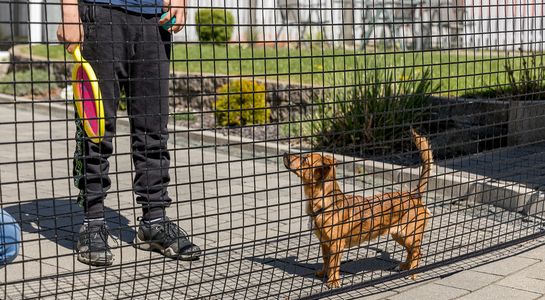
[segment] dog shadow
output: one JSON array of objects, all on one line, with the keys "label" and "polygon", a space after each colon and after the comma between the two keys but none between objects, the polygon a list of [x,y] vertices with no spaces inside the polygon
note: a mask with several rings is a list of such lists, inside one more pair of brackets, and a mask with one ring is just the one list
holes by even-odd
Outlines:
[{"label": "dog shadow", "polygon": [[[75,200],[65,198],[61,199],[42,199],[3,207],[3,209],[14,217],[19,224],[23,232],[34,234],[39,234],[58,245],[68,249],[73,249],[76,245],[79,230],[83,222],[84,216],[83,209],[77,205]],[[116,211],[109,208],[105,208],[105,219],[111,234],[116,238],[126,243],[132,243],[136,233],[134,229],[129,226],[129,220]]]},{"label": "dog shadow", "polygon": [[[387,251],[377,250],[379,255],[375,257],[370,257],[354,260],[346,260],[341,263],[341,273],[348,274],[356,274],[364,272],[385,271],[394,271],[400,262],[391,258],[391,256]],[[258,256],[245,258],[253,262],[271,266],[281,270],[286,273],[302,277],[315,278],[315,272],[321,269],[323,265],[322,262],[313,263],[298,261],[298,258],[294,256],[290,256],[285,258],[275,258],[259,257]]]}]

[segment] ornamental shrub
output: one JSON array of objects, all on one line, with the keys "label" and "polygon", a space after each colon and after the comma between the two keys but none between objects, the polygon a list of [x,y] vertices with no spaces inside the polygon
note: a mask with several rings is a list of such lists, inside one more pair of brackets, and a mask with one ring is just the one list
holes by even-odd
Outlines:
[{"label": "ornamental shrub", "polygon": [[201,42],[227,43],[231,38],[233,33],[234,18],[231,12],[224,9],[200,9],[196,15],[197,33]]},{"label": "ornamental shrub", "polygon": [[241,126],[255,124],[268,124],[270,117],[270,109],[266,107],[265,90],[265,85],[256,83],[252,80],[238,80],[229,82],[218,89],[218,96],[215,102],[215,113],[218,124],[222,126]]},{"label": "ornamental shrub", "polygon": [[346,76],[344,87],[333,89],[322,107],[317,110],[321,114],[319,127],[315,125],[316,131],[312,133],[319,145],[330,147],[346,147],[346,145],[361,145],[372,144],[384,146],[386,152],[391,145],[391,141],[400,141],[413,125],[421,123],[429,109],[431,95],[439,90],[439,85],[434,83],[430,68],[419,72],[413,68],[402,69],[397,71],[390,67],[371,67],[367,69],[361,66],[358,70]]}]

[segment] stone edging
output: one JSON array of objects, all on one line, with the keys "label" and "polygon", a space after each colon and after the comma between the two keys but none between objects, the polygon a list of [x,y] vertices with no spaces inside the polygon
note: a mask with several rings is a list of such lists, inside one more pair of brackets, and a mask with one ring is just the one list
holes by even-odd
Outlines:
[{"label": "stone edging", "polygon": [[[323,98],[324,87],[317,85],[302,84],[272,80],[256,77],[246,77],[234,75],[229,76],[216,74],[176,72],[171,76],[170,83],[171,94],[170,105],[176,110],[182,110],[186,109],[202,111],[209,110],[215,99],[217,89],[232,80],[241,79],[248,79],[265,86],[265,95],[271,109],[271,121],[287,120],[290,113],[296,113],[302,115],[307,114],[307,107],[318,99]],[[63,60],[51,61],[45,57],[33,56],[18,50],[29,45],[17,45],[9,50],[13,64],[9,65],[11,71],[33,67],[48,70],[57,82],[62,82],[71,77],[72,62]]]},{"label": "stone edging", "polygon": [[[545,196],[543,192],[536,191],[518,183],[503,181],[497,181],[484,176],[442,167],[434,165],[427,192],[441,195],[446,202],[460,202],[465,201],[469,206],[473,203],[486,203],[495,205],[511,211],[515,210],[530,215],[544,216]],[[365,174],[356,176],[368,177],[380,176],[380,180],[384,180],[397,184],[401,184],[407,188],[416,185],[420,171],[419,168],[410,168],[398,165],[375,161],[363,160],[359,158],[335,154],[335,158],[339,161],[346,164],[345,169],[354,174],[360,173]],[[168,130],[176,134],[185,134],[190,141],[206,144],[223,145],[237,145],[237,148],[257,152],[277,153],[302,151],[292,147],[274,142],[255,142],[251,139],[240,137],[229,136],[204,130],[200,131],[190,130],[184,126],[169,124]],[[53,113],[63,116],[67,116],[67,106],[56,103],[44,102],[35,102],[29,99],[18,97],[17,102],[33,104],[19,106],[20,109],[31,109],[48,114]],[[14,96],[0,94],[0,101],[4,103],[9,102],[14,102]],[[129,121],[123,118],[118,120],[118,126],[129,128]]]}]

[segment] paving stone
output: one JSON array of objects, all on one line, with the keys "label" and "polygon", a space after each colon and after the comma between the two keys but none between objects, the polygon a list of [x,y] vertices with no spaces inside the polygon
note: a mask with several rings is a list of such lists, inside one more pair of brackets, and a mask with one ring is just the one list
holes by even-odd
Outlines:
[{"label": "paving stone", "polygon": [[338,300],[341,296],[344,300],[353,299],[357,299],[374,300],[385,299],[389,297],[397,294],[397,292],[379,288],[375,287],[367,287],[358,290],[352,291],[348,291],[344,293],[340,296],[338,295],[326,297],[321,298],[323,299]]},{"label": "paving stone", "polygon": [[431,283],[419,286],[400,293],[394,296],[389,297],[387,298],[392,300],[403,299],[416,299],[423,300],[427,299],[434,300],[444,300],[457,298],[465,294],[468,294],[469,292],[465,290]]},{"label": "paving stone", "polygon": [[529,258],[533,259],[544,260],[545,260],[545,245],[544,245],[528,251],[519,255],[522,257]]},{"label": "paving stone", "polygon": [[[495,283],[498,285],[505,286],[517,289],[543,294],[545,294],[545,280],[541,279],[530,278],[526,272],[520,272],[509,276]],[[543,265],[539,266],[543,268]]]},{"label": "paving stone", "polygon": [[467,270],[468,271],[463,271],[439,280],[435,282],[436,284],[448,286],[466,290],[471,291],[475,291],[503,278],[501,276]]},{"label": "paving stone", "polygon": [[533,265],[514,275],[519,275],[519,274],[527,277],[540,280],[545,281],[545,262],[540,262],[538,263]]},{"label": "paving stone", "polygon": [[458,299],[463,300],[514,300],[512,299],[521,300],[526,300],[537,299],[542,295],[536,293],[515,289],[498,285],[493,284]]},{"label": "paving stone", "polygon": [[539,262],[538,260],[529,258],[515,256],[503,259],[502,258],[501,262],[497,262],[488,264],[475,268],[474,271],[482,272],[489,274],[505,276],[516,272]]}]

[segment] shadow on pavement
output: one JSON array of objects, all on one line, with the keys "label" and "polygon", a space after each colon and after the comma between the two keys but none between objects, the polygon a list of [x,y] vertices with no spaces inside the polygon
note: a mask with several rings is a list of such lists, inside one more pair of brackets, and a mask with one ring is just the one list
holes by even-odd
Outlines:
[{"label": "shadow on pavement", "polygon": [[[320,258],[320,262],[315,263],[303,262],[297,260],[298,258],[294,256],[290,256],[285,258],[278,258],[256,257],[247,257],[246,259],[260,264],[272,266],[289,274],[310,278],[315,278],[314,273],[322,267],[321,256]],[[363,272],[382,271],[391,271],[400,264],[399,262],[390,258],[390,253],[381,250],[379,256],[375,257],[370,257],[353,260],[343,261],[341,265],[341,273],[355,274]]]},{"label": "shadow on pavement", "polygon": [[[3,209],[12,215],[19,223],[24,236],[25,233],[39,234],[44,237],[60,246],[70,249],[74,249],[77,241],[77,234],[83,222],[84,215],[83,209],[76,204],[75,200],[63,198],[65,199],[44,199],[3,207]],[[112,235],[117,238],[126,243],[132,243],[135,235],[135,230],[129,226],[129,220],[118,212],[109,208],[105,208],[105,219]]]}]

